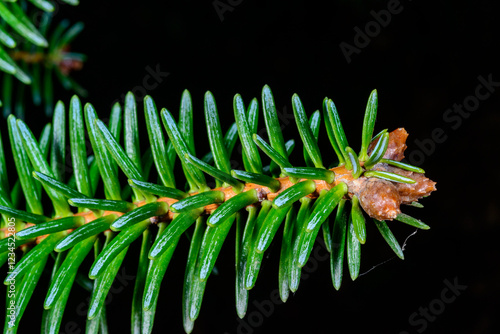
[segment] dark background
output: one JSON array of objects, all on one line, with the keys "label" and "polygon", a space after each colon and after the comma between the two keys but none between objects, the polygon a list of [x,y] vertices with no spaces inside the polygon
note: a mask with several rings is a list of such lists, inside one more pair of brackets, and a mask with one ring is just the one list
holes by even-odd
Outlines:
[{"label": "dark background", "polygon": [[[347,62],[339,46],[342,41],[354,46],[355,26],[362,30],[375,18],[369,13],[387,9],[389,1],[334,1],[322,2],[292,1],[220,0],[233,9],[222,13],[222,21],[211,1],[137,2],[109,1],[104,2],[84,1],[74,9],[62,4],[54,20],[67,17],[85,22],[86,28],[73,44],[73,50],[86,53],[89,57],[83,69],[73,77],[89,91],[88,99],[105,119],[112,103],[129,90],[133,90],[141,101],[148,66],[170,74],[146,93],[153,96],[158,106],[177,112],[182,91],[189,88],[194,100],[197,150],[199,154],[208,150],[203,112],[203,94],[210,89],[216,97],[224,131],[233,122],[232,97],[239,92],[246,102],[260,95],[263,84],[271,85],[279,112],[292,115],[290,97],[298,92],[308,113],[320,108],[325,95],[335,101],[351,146],[359,148],[363,114],[370,91],[376,87],[379,94],[379,109],[376,130],[405,127],[410,134],[407,152],[411,162],[420,165],[437,184],[438,191],[422,201],[426,208],[405,210],[431,226],[430,231],[420,231],[407,241],[404,261],[393,259],[351,282],[346,271],[340,292],[332,288],[328,260],[309,265],[313,270],[285,305],[274,305],[271,314],[264,316],[253,303],[263,303],[278,286],[277,267],[280,242],[275,242],[269,251],[256,286],[250,293],[250,304],[244,326],[238,319],[234,305],[234,236],[229,237],[217,264],[219,275],[210,277],[201,312],[193,333],[294,333],[306,330],[310,333],[421,333],[496,333],[499,328],[499,251],[496,245],[499,228],[497,154],[500,86],[465,118],[455,113],[453,122],[443,119],[446,111],[474,95],[482,77],[500,81],[497,16],[491,1],[401,1],[398,14],[391,15],[391,21]],[[181,308],[182,280],[188,245],[184,239],[174,256],[162,285],[154,333],[182,333]],[[121,292],[114,294],[107,310],[111,333],[128,332],[133,280]],[[368,223],[368,243],[362,247],[362,273],[391,258],[393,254],[373,225]],[[66,310],[61,333],[83,333],[85,318],[76,311],[88,295],[75,286]],[[439,304],[446,280],[468,286],[452,303]],[[428,305],[445,308],[429,322],[409,323],[411,314]],[[28,310],[34,318],[41,309],[45,290],[43,280]],[[399,223],[391,223],[391,227],[401,244],[415,229]],[[323,158],[327,164],[335,160],[323,127],[320,135]],[[48,119],[27,110],[28,122],[36,133]],[[130,249],[124,272],[135,276],[137,245]],[[299,138],[294,121],[290,118],[283,130],[285,139]],[[57,95],[67,103],[70,93],[56,89]],[[300,165],[302,148],[298,145],[294,156]],[[237,331],[249,324],[259,324],[248,331]],[[148,143],[144,128],[141,137],[143,147]],[[433,131],[443,133],[432,141]],[[25,333],[30,324],[23,321]]]}]

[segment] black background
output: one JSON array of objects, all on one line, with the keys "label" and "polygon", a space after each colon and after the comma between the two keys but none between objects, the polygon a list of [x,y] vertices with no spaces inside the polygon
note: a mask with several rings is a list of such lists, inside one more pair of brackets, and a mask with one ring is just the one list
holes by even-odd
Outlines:
[{"label": "black background", "polygon": [[[391,21],[347,62],[339,46],[343,42],[354,45],[355,27],[364,30],[367,23],[375,21],[370,12],[387,9],[389,1],[232,1],[232,11],[224,11],[222,21],[211,1],[139,2],[108,1],[104,2],[84,1],[76,8],[60,5],[54,20],[65,17],[85,22],[85,30],[73,43],[73,50],[86,53],[89,57],[82,71],[73,75],[89,92],[87,101],[93,104],[102,118],[106,118],[112,103],[129,90],[136,92],[140,102],[148,66],[170,74],[148,92],[160,107],[166,107],[176,115],[182,91],[189,88],[194,100],[197,153],[208,151],[203,112],[203,94],[209,89],[216,96],[223,130],[233,122],[232,97],[239,92],[247,102],[260,95],[263,84],[271,85],[278,109],[285,114],[292,114],[290,99],[293,93],[299,94],[308,113],[320,108],[325,95],[335,100],[351,147],[359,147],[363,114],[370,91],[376,87],[380,96],[376,130],[405,127],[410,134],[407,153],[437,184],[438,191],[422,201],[424,209],[411,208],[406,211],[430,225],[430,231],[419,231],[407,241],[404,261],[394,258],[352,282],[346,272],[340,291],[335,291],[331,283],[328,261],[321,261],[284,305],[274,305],[270,315],[262,317],[254,304],[269,300],[270,293],[278,287],[277,270],[280,242],[275,242],[269,251],[256,286],[250,293],[250,304],[244,326],[238,319],[234,305],[234,236],[229,237],[217,264],[219,275],[210,277],[201,312],[192,333],[294,333],[306,330],[310,333],[421,333],[495,333],[499,328],[499,251],[496,245],[499,228],[497,151],[499,115],[499,87],[460,123],[444,121],[445,111],[475,94],[480,76],[500,82],[497,16],[491,1],[400,1],[401,12],[391,16]],[[181,308],[182,279],[187,252],[187,241],[183,240],[172,260],[161,288],[154,333],[182,333]],[[110,333],[128,332],[133,283],[131,279],[121,292],[113,294],[107,309]],[[409,317],[421,307],[436,306],[446,285],[445,279],[468,287],[425,326],[409,323]],[[362,273],[394,256],[373,225],[368,223],[368,242],[363,247],[361,269]],[[83,333],[85,317],[77,313],[88,294],[75,285],[63,320],[62,333]],[[28,308],[32,321],[23,321],[22,334],[37,324],[45,292],[46,274]],[[47,120],[38,110],[27,110],[27,120],[36,134]],[[334,154],[322,127],[319,139],[326,164],[334,161]],[[391,226],[400,243],[415,230],[409,226],[392,222]],[[135,276],[137,245],[133,245],[124,268],[126,274]],[[299,138],[293,119],[289,119],[283,130],[285,139]],[[441,129],[446,139],[438,143],[431,140],[434,129]],[[67,103],[71,95],[57,88],[57,96]],[[300,165],[302,147],[298,145],[294,155]],[[416,142],[427,143],[427,153],[410,153],[424,150]],[[146,148],[147,138],[142,128],[141,144]],[[251,331],[237,331],[253,324]]]}]

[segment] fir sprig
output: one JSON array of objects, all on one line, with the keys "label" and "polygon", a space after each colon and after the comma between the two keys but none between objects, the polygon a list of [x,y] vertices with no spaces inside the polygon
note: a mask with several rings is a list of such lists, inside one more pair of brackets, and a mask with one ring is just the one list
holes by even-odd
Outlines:
[{"label": "fir sprig", "polygon": [[[326,169],[318,146],[321,112],[315,111],[308,119],[303,103],[296,94],[291,98],[297,126],[304,148],[305,166],[296,166],[290,156],[295,141],[285,142],[279,126],[273,95],[267,85],[262,91],[262,107],[269,143],[257,135],[258,103],[254,98],[246,110],[242,98],[238,93],[233,100],[235,122],[223,136],[214,96],[207,91],[204,101],[205,117],[211,154],[199,159],[195,153],[192,102],[189,92],[183,92],[178,122],[166,107],[159,114],[152,97],[144,98],[144,110],[150,150],[140,155],[137,103],[131,93],[126,96],[124,110],[115,104],[108,125],[101,121],[92,105],[87,103],[83,108],[78,96],[71,99],[67,118],[63,102],[57,102],[51,127],[37,140],[26,123],[11,116],[8,120],[10,140],[19,183],[26,200],[26,211],[19,208],[19,201],[12,200],[18,191],[6,175],[5,157],[0,137],[0,208],[4,229],[10,216],[16,218],[16,247],[23,245],[26,252],[10,272],[4,283],[15,277],[22,279],[16,306],[16,324],[5,326],[14,333],[50,254],[59,253],[45,301],[44,329],[53,334],[58,331],[71,287],[75,281],[85,286],[92,285],[87,325],[90,332],[106,326],[104,300],[131,244],[142,236],[139,266],[133,295],[131,327],[133,332],[151,333],[161,285],[170,261],[183,234],[189,235],[190,245],[182,296],[183,324],[186,332],[190,333],[200,312],[205,289],[225,240],[234,225],[236,232],[236,307],[238,316],[244,317],[249,299],[248,291],[255,286],[265,253],[275,238],[282,239],[279,267],[280,298],[284,301],[299,287],[301,269],[307,262],[320,229],[331,257],[332,285],[339,290],[342,281],[345,252],[350,275],[353,280],[360,276],[361,246],[367,240],[365,215],[360,198],[350,190],[350,182],[363,182],[374,177],[395,182],[416,182],[407,176],[376,170],[375,166],[388,164],[417,173],[423,172],[419,168],[384,158],[390,133],[383,131],[373,149],[369,150],[374,127],[377,101],[376,90],[370,95],[362,133],[362,145],[359,157],[349,145],[333,101],[326,98],[323,102],[323,116],[329,139],[339,159],[337,168]],[[375,225],[398,257],[403,258],[403,252],[385,221],[374,220]],[[244,170],[231,170],[230,159],[237,137],[241,141]],[[397,220],[425,230],[429,226],[405,214],[398,214]],[[69,143],[74,175],[64,175],[65,147]],[[173,177],[176,157],[180,162],[188,188],[181,187],[182,181]],[[41,207],[41,185],[54,206],[49,209]],[[0,241],[0,257],[4,262],[9,249],[5,238]],[[94,261],[90,268],[80,268],[94,246]],[[158,183],[150,182],[149,168],[155,166]],[[87,270],[92,283],[83,283],[78,275]],[[270,166],[264,166],[258,148],[271,160]],[[91,157],[87,156],[85,140],[87,134],[92,148]],[[205,174],[217,181],[217,188],[209,187]],[[103,195],[95,192],[101,179],[104,186]],[[123,186],[118,180],[122,172],[129,182]],[[127,196],[123,189],[130,186],[133,190]],[[153,160],[148,164],[143,163],[147,157]],[[123,145],[119,144],[123,127]],[[278,233],[283,224],[283,234]]]}]

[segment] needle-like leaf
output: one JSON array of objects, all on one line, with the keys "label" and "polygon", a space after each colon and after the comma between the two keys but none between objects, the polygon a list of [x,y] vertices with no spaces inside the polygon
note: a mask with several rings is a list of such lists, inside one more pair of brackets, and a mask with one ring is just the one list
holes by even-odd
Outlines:
[{"label": "needle-like leaf", "polygon": [[356,234],[352,220],[352,217],[350,217],[348,226],[347,235],[347,252],[348,266],[351,279],[354,280],[358,277],[360,268],[361,246]]},{"label": "needle-like leaf", "polygon": [[255,251],[261,253],[265,252],[270,245],[279,227],[290,209],[289,205],[276,208],[277,207],[272,208],[264,221],[260,229],[255,242]]},{"label": "needle-like leaf", "polygon": [[200,193],[193,195],[174,203],[170,206],[170,210],[178,213],[204,207],[211,204],[224,202],[225,196],[224,192],[216,190]]},{"label": "needle-like leaf", "polygon": [[292,251],[291,247],[293,232],[294,224],[297,217],[295,208],[292,206],[289,210],[286,217],[283,232],[283,237],[281,246],[279,266],[279,287],[280,299],[284,302],[286,302],[288,298],[290,290],[290,272],[289,274],[290,263],[293,259],[292,258]]},{"label": "needle-like leaf", "polygon": [[351,216],[354,229],[356,236],[361,244],[364,244],[366,241],[366,234],[365,219],[362,210],[360,206],[358,197],[355,195],[353,195],[352,200]]},{"label": "needle-like leaf", "polygon": [[142,181],[131,179],[129,179],[129,185],[142,191],[159,196],[164,197],[180,200],[189,196],[184,192],[177,189],[159,185]]},{"label": "needle-like leaf", "polygon": [[15,285],[16,291],[14,299],[11,297],[7,299],[10,303],[14,302],[15,306],[14,314],[9,312],[9,316],[6,317],[4,329],[5,333],[15,333],[17,327],[21,319],[29,301],[32,296],[45,267],[48,255],[45,255],[36,263],[32,265],[22,279],[18,279],[18,281]]},{"label": "needle-like leaf", "polygon": [[195,323],[190,318],[190,313],[192,302],[193,293],[195,293],[195,287],[197,287],[199,283],[199,278],[195,277],[195,273],[197,264],[197,260],[201,245],[205,227],[204,221],[204,217],[198,217],[195,228],[192,236],[188,256],[183,287],[182,310],[183,326],[186,333],[191,333]]},{"label": "needle-like leaf", "polygon": [[179,119],[178,126],[182,136],[188,147],[191,154],[195,154],[194,128],[193,123],[193,108],[192,99],[190,94],[188,90],[184,90],[182,94],[181,99],[179,113]]},{"label": "needle-like leaf", "polygon": [[66,164],[66,126],[65,121],[66,121],[64,104],[60,101],[58,101],[55,107],[53,117],[53,125],[52,129],[53,133],[52,138],[52,142],[50,154],[50,159],[51,169],[56,180],[63,182]]},{"label": "needle-like leaf", "polygon": [[78,198],[70,198],[68,201],[70,205],[77,207],[90,209],[93,210],[98,210],[120,212],[128,212],[134,209],[136,206],[132,203],[125,201],[110,200],[100,199]]},{"label": "needle-like leaf", "polygon": [[411,184],[415,183],[416,181],[408,177],[407,177],[397,174],[389,172],[379,171],[373,171],[371,170],[364,173],[365,178],[366,177],[373,177],[394,182],[406,183]]},{"label": "needle-like leaf", "polygon": [[342,155],[347,166],[348,163],[348,158],[345,152],[346,147],[349,146],[346,137],[335,105],[331,99],[329,99],[326,104],[327,114],[330,123],[335,137],[339,152],[338,155],[342,154]]},{"label": "needle-like leaf", "polygon": [[292,239],[291,260],[289,263],[289,270],[290,280],[289,278],[290,291],[294,292],[297,291],[300,281],[301,273],[301,269],[298,264],[299,253],[301,241],[301,238],[303,238],[303,234],[301,232],[307,222],[310,212],[312,203],[313,203],[312,199],[307,197],[303,197],[300,201],[301,203],[294,226],[294,229],[292,233]]},{"label": "needle-like leaf", "polygon": [[275,192],[279,190],[282,184],[276,179],[263,174],[252,173],[250,172],[238,170],[232,170],[231,175],[236,178],[245,182],[249,182],[257,184],[262,186],[267,187],[273,192]]},{"label": "needle-like leaf", "polygon": [[95,110],[92,105],[87,103],[85,106],[85,116],[87,131],[94,153],[105,188],[106,196],[108,199],[121,200],[120,187],[117,175],[116,164],[101,138],[99,134],[99,130],[96,123],[97,117]]},{"label": "needle-like leaf", "polygon": [[402,250],[399,244],[387,225],[385,221],[381,221],[374,219],[373,219],[379,231],[385,240],[391,248],[400,259],[404,260],[404,255]]},{"label": "needle-like leaf", "polygon": [[380,138],[377,142],[375,146],[370,155],[366,161],[364,165],[366,169],[370,169],[382,159],[384,155],[387,150],[389,141],[389,132],[388,134],[387,132],[382,134]]},{"label": "needle-like leaf", "polygon": [[395,219],[399,221],[418,228],[421,229],[427,230],[431,228],[430,227],[421,221],[406,214],[402,213],[399,213]]},{"label": "needle-like leaf", "polygon": [[[346,147],[346,153],[349,163],[346,163],[346,167],[349,169],[350,170],[352,168],[352,176],[355,180],[356,179],[360,176],[363,170],[362,169],[358,158],[356,154],[352,148],[348,147]],[[350,169],[347,167],[348,165],[352,167]]]},{"label": "needle-like leaf", "polygon": [[250,189],[250,190],[240,193],[236,196],[232,197],[220,205],[210,216],[207,221],[207,225],[214,227],[218,226],[238,211],[251,204],[258,202],[259,200],[258,192],[254,189]]},{"label": "needle-like leaf", "polygon": [[290,187],[279,193],[277,197],[273,201],[273,207],[280,208],[291,205],[295,202],[299,200],[299,199],[312,193],[316,190],[316,183],[312,180],[307,180],[297,183]]},{"label": "needle-like leaf", "polygon": [[364,161],[368,159],[367,151],[372,137],[375,123],[377,114],[378,100],[378,94],[376,89],[371,92],[371,93],[367,103],[363,124],[362,133],[362,141],[361,150],[359,155],[360,161]]},{"label": "needle-like leaf", "polygon": [[87,153],[84,128],[83,123],[83,117],[81,103],[77,96],[73,96],[70,102],[69,115],[70,143],[73,166],[78,191],[89,197],[93,196],[94,192],[91,185],[86,155]]},{"label": "needle-like leaf", "polygon": [[150,311],[155,312],[161,284],[162,281],[169,264],[178,242],[178,239],[175,239],[165,253],[151,263],[148,272],[147,276],[144,290],[143,303],[143,307],[144,311]]},{"label": "needle-like leaf", "polygon": [[10,217],[13,217],[22,221],[31,223],[36,224],[42,223],[50,220],[50,218],[45,216],[27,212],[25,211],[18,210],[13,208],[0,205],[0,213],[1,213]]},{"label": "needle-like leaf", "polygon": [[148,130],[149,140],[151,147],[155,165],[159,176],[164,186],[175,188],[175,180],[171,163],[168,159],[165,142],[160,124],[156,106],[153,100],[150,96],[146,96],[144,100],[144,108],[147,130]]},{"label": "needle-like leaf", "polygon": [[45,235],[76,228],[84,223],[85,219],[80,216],[72,216],[41,223],[27,228],[20,231],[16,233],[15,237],[20,240],[30,239]]},{"label": "needle-like leaf", "polygon": [[44,259],[44,257],[51,253],[54,249],[55,245],[65,236],[65,232],[58,232],[50,235],[45,238],[20,260],[16,265],[14,269],[9,272],[3,284],[8,285],[12,279],[16,279],[20,277],[35,264]]},{"label": "needle-like leaf", "polygon": [[134,95],[130,92],[128,92],[125,97],[124,114],[124,146],[126,154],[130,159],[140,173],[142,174],[141,157],[140,150],[139,137],[139,133],[137,121],[137,107]]},{"label": "needle-like leaf", "polygon": [[99,315],[100,315],[102,309],[107,295],[110,288],[126,255],[128,248],[129,247],[125,247],[119,254],[112,259],[111,263],[104,268],[104,271],[101,275],[100,280],[96,281],[95,286],[90,299],[88,312],[87,317],[90,321]]},{"label": "needle-like leaf", "polygon": [[92,236],[105,231],[109,229],[112,221],[116,219],[117,215],[111,214],[99,218],[92,221],[81,226],[65,237],[59,242],[57,244],[54,249],[57,252],[61,252],[66,250],[74,246],[78,243]]},{"label": "needle-like leaf", "polygon": [[142,173],[134,162],[126,153],[120,146],[114,137],[103,122],[98,119],[95,121],[99,131],[100,139],[106,146],[108,150],[122,170],[129,179],[135,179],[140,181],[144,181],[143,178]]},{"label": "needle-like leaf", "polygon": [[302,178],[313,180],[324,180],[328,183],[332,183],[335,179],[335,174],[333,171],[322,168],[308,167],[287,167],[282,170],[288,175],[299,179]]},{"label": "needle-like leaf", "polygon": [[206,173],[212,176],[218,180],[225,183],[225,184],[229,185],[233,188],[235,192],[240,192],[244,188],[244,184],[239,181],[233,177],[228,173],[212,166],[206,163],[192,155],[188,153],[186,156],[187,160],[194,166]]},{"label": "needle-like leaf", "polygon": [[244,288],[248,290],[252,289],[255,284],[258,274],[263,256],[263,252],[257,252],[256,247],[258,236],[262,226],[272,207],[272,202],[267,200],[262,202],[261,207],[251,232],[252,233],[249,237],[248,253],[246,261],[246,267],[244,273]]},{"label": "needle-like leaf", "polygon": [[39,215],[43,214],[43,209],[41,203],[41,199],[36,187],[31,176],[30,166],[27,155],[24,148],[20,132],[18,129],[15,116],[11,115],[8,118],[8,128],[12,152],[17,172],[29,209],[31,212]]},{"label": "needle-like leaf", "polygon": [[204,102],[205,118],[211,151],[214,157],[215,164],[219,170],[228,174],[231,172],[231,166],[228,153],[224,144],[220,123],[214,96],[210,91],[206,91]]},{"label": "needle-like leaf", "polygon": [[[285,142],[281,130],[277,114],[273,95],[269,86],[265,85],[262,90],[262,101],[264,117],[265,123],[271,146],[284,160],[288,161],[288,156],[286,151]],[[271,172],[275,172],[272,169]]]},{"label": "needle-like leaf", "polygon": [[342,199],[339,203],[335,220],[333,228],[332,237],[332,251],[330,260],[330,264],[332,280],[333,285],[336,290],[339,290],[341,283],[343,275],[343,264],[345,244],[346,238],[347,210],[345,210],[345,204],[346,200]]},{"label": "needle-like leaf", "polygon": [[418,173],[425,173],[425,171],[421,168],[408,164],[398,161],[387,159],[381,159],[380,161],[381,163],[385,163],[403,169]]},{"label": "needle-like leaf", "polygon": [[[31,131],[22,120],[17,120],[17,125],[25,147],[26,152],[34,169],[53,177],[52,172],[36,140]],[[71,212],[64,196],[49,187],[43,186],[52,201],[57,216],[68,216]]]},{"label": "needle-like leaf", "polygon": [[118,234],[103,250],[96,259],[91,267],[89,274],[89,278],[94,279],[98,276],[103,273],[106,267],[110,265],[114,258],[118,256],[120,252],[129,246],[129,245],[141,235],[150,224],[150,221],[145,220],[126,228],[123,232]]},{"label": "needle-like leaf", "polygon": [[332,188],[328,191],[316,201],[313,210],[310,215],[309,220],[306,226],[306,231],[312,231],[318,227],[330,214],[338,203],[347,192],[348,189],[346,183],[340,182],[339,184]]},{"label": "needle-like leaf", "polygon": [[182,136],[173,117],[167,109],[163,108],[161,112],[162,120],[165,128],[178,156],[181,161],[184,170],[189,183],[192,190],[199,188],[203,189],[206,185],[206,181],[202,172],[190,164],[187,159],[186,154],[190,153],[188,147],[184,141]]},{"label": "needle-like leaf", "polygon": [[135,277],[135,282],[132,302],[131,321],[131,333],[140,333],[141,328],[143,323],[142,304],[142,300],[146,281],[147,273],[149,265],[149,260],[148,255],[151,244],[151,234],[150,229],[146,229],[143,233],[143,237],[141,246],[141,250],[139,256],[139,260],[136,278]]},{"label": "needle-like leaf", "polygon": [[144,220],[155,216],[159,216],[163,215],[167,213],[169,209],[168,203],[159,201],[146,204],[126,213],[114,221],[110,227],[114,231],[119,231],[129,227]]},{"label": "needle-like leaf", "polygon": [[157,237],[149,252],[149,257],[151,260],[155,260],[162,256],[163,253],[173,244],[178,240],[182,233],[184,233],[196,220],[200,215],[203,211],[200,209],[196,209],[178,214],[165,229],[159,237]]},{"label": "needle-like leaf", "polygon": [[293,167],[292,166],[288,161],[288,159],[284,157],[277,151],[263,140],[259,135],[255,134],[253,136],[253,140],[266,155],[281,168],[289,167]]},{"label": "needle-like leaf", "polygon": [[245,155],[247,158],[251,168],[250,172],[258,173],[262,173],[262,163],[258,151],[257,147],[252,138],[253,131],[250,128],[249,123],[247,119],[247,115],[244,108],[243,101],[240,95],[236,94],[233,101],[233,105],[236,123],[238,128],[238,133]]},{"label": "needle-like leaf", "polygon": [[235,219],[235,214],[215,228],[208,226],[205,232],[197,261],[196,271],[195,269],[193,288],[191,296],[191,307],[189,313],[190,320],[193,321],[197,319],[200,311],[207,279],[212,271],[225,239]]},{"label": "needle-like leaf", "polygon": [[292,102],[293,110],[298,129],[305,148],[313,162],[315,167],[319,168],[323,168],[323,165],[317,141],[312,132],[304,108],[300,99],[296,93],[292,97]]},{"label": "needle-like leaf", "polygon": [[52,280],[44,302],[44,309],[51,309],[56,303],[64,289],[69,283],[70,279],[76,275],[76,272],[83,261],[92,248],[96,238],[96,236],[91,236],[78,244],[70,250],[63,263],[55,275],[53,280]]}]

